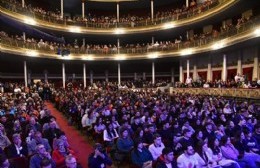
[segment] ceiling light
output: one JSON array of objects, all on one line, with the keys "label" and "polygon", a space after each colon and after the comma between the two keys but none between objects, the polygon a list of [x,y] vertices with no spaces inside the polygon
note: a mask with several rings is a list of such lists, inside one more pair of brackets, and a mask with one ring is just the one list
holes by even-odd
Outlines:
[{"label": "ceiling light", "polygon": [[164,29],[170,29],[175,27],[176,26],[172,23],[166,23],[161,27]]},{"label": "ceiling light", "polygon": [[193,50],[191,49],[185,49],[181,51],[181,55],[191,55],[193,52]]},{"label": "ceiling light", "polygon": [[224,41],[220,41],[216,42],[216,43],[212,45],[212,49],[215,50],[217,50],[224,47],[225,44]]},{"label": "ceiling light", "polygon": [[114,59],[117,60],[125,60],[126,58],[126,56],[124,55],[117,55],[117,57],[116,55]]},{"label": "ceiling light", "polygon": [[87,56],[82,57],[82,60],[94,60],[94,57],[91,55]]},{"label": "ceiling light", "polygon": [[116,29],[114,30],[114,34],[124,34],[125,32],[125,30],[121,28]]},{"label": "ceiling light", "polygon": [[29,56],[35,57],[40,55],[39,54],[37,51],[31,50],[30,51],[26,51],[26,55]]},{"label": "ceiling light", "polygon": [[260,36],[260,28],[257,28],[254,32],[254,33],[257,37]]},{"label": "ceiling light", "polygon": [[148,54],[147,57],[151,59],[159,58],[158,57],[158,53],[155,52],[155,53]]},{"label": "ceiling light", "polygon": [[27,24],[32,25],[36,25],[37,24],[35,20],[31,18],[24,18],[24,22]]},{"label": "ceiling light", "polygon": [[69,30],[69,32],[76,33],[81,33],[81,29],[78,27],[70,27]]}]

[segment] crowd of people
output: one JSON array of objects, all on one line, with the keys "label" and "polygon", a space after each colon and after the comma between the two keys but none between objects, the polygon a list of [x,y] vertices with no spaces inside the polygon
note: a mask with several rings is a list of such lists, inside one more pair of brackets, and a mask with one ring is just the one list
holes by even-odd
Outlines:
[{"label": "crowd of people", "polygon": [[47,108],[38,92],[39,92],[38,88],[33,91],[26,89],[22,84],[12,83],[5,84],[5,92],[1,92],[0,97],[0,167],[5,168],[28,168],[26,167],[35,168],[73,168],[80,167],[77,163],[75,153],[68,142],[65,132],[61,130],[56,122],[56,119]]},{"label": "crowd of people", "polygon": [[219,4],[219,0],[205,0],[205,3],[198,4],[193,0],[190,3],[189,8],[184,5],[180,8],[176,8],[174,9],[157,11],[154,16],[154,20],[153,22],[150,15],[144,16],[139,16],[135,14],[122,16],[121,15],[118,23],[116,15],[106,16],[104,15],[98,16],[95,14],[87,14],[84,18],[76,15],[72,17],[69,15],[62,18],[59,10],[53,11],[49,11],[40,7],[34,7],[29,4],[25,4],[25,6],[23,9],[21,2],[16,0],[5,0],[1,1],[4,6],[10,10],[16,12],[21,12],[39,19],[46,21],[60,24],[77,25],[87,27],[103,28],[126,27],[131,27],[144,26],[161,23],[174,20],[178,20],[200,14],[209,9]]},{"label": "crowd of people", "polygon": [[130,89],[126,90],[114,90],[109,88],[105,88],[96,90],[85,90],[79,88],[71,90],[58,89],[53,92],[53,100],[57,108],[71,119],[72,124],[74,124],[89,137],[94,139],[99,145],[98,151],[102,153],[93,160],[91,156],[89,160],[89,167],[104,165],[112,163],[100,156],[107,156],[108,152],[114,161],[127,161],[132,165],[139,167],[177,167],[181,168],[204,167],[230,167],[234,168],[245,167],[255,168],[259,167],[260,155],[259,156],[260,131],[259,118],[260,106],[256,104],[245,101],[238,102],[234,99],[227,99],[223,97],[219,97],[185,94],[175,94],[171,95],[147,89],[135,91]]}]

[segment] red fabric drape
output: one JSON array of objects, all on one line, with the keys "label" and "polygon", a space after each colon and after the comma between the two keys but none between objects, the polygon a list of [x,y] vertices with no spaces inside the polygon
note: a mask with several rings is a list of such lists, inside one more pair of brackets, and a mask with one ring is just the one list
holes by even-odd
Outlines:
[{"label": "red fabric drape", "polygon": [[204,72],[198,72],[198,74],[202,80],[207,80],[207,71],[202,71]]},{"label": "red fabric drape", "polygon": [[227,72],[227,78],[228,80],[232,80],[233,79],[234,81],[234,77],[235,77],[237,73],[237,69],[228,69]]},{"label": "red fabric drape", "polygon": [[245,75],[245,79],[250,80],[248,81],[252,81],[253,69],[253,67],[249,67],[247,68],[243,68],[243,75]]},{"label": "red fabric drape", "polygon": [[217,80],[221,79],[221,70],[215,70],[217,71],[212,71],[212,79],[214,82],[217,78]]}]

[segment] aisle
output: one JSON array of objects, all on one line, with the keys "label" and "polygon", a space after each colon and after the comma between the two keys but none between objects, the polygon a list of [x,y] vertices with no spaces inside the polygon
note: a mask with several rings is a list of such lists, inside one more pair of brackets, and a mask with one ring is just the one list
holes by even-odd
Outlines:
[{"label": "aisle", "polygon": [[71,146],[71,147],[75,152],[79,162],[82,166],[83,168],[87,168],[87,158],[92,151],[93,151],[93,147],[89,144],[88,143],[80,133],[80,132],[73,127],[74,126],[69,126],[66,118],[55,108],[54,108],[53,104],[49,103],[46,103],[47,107],[47,108],[51,110],[51,114],[57,118],[57,122],[61,129],[62,130],[65,132],[68,139],[68,141]]}]

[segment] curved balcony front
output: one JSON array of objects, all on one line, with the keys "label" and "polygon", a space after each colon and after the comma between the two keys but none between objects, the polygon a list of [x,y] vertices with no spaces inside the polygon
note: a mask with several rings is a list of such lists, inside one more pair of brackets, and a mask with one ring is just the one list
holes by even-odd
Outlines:
[{"label": "curved balcony front", "polygon": [[206,52],[214,50],[218,50],[241,42],[252,39],[260,37],[260,17],[257,17],[243,24],[239,28],[233,27],[228,31],[221,33],[216,37],[210,36],[192,41],[189,42],[171,43],[167,46],[155,46],[151,48],[147,47],[139,47],[127,48],[123,47],[116,50],[106,50],[102,49],[98,50],[95,49],[91,50],[87,50],[87,48],[65,48],[70,51],[70,55],[66,56],[62,56],[57,54],[57,50],[48,50],[45,48],[39,48],[37,43],[27,43],[7,37],[2,37],[1,42],[0,48],[2,52],[20,55],[22,56],[39,57],[56,59],[79,60],[87,60],[91,61],[96,60],[129,60],[146,59],[150,59],[172,57],[189,55]]},{"label": "curved balcony front", "polygon": [[147,20],[140,21],[135,23],[135,27],[131,25],[131,22],[125,23],[116,23],[112,24],[102,23],[93,23],[86,21],[74,21],[62,20],[56,17],[44,15],[30,11],[18,5],[8,3],[8,0],[1,0],[0,5],[0,12],[4,15],[10,18],[15,20],[26,24],[59,31],[76,33],[91,34],[130,34],[139,33],[150,32],[179,27],[195,23],[200,21],[211,17],[218,13],[227,9],[241,0],[214,0],[212,4],[208,5],[204,9],[198,8],[191,11],[178,14],[174,14],[168,17],[158,18],[153,21]]}]

